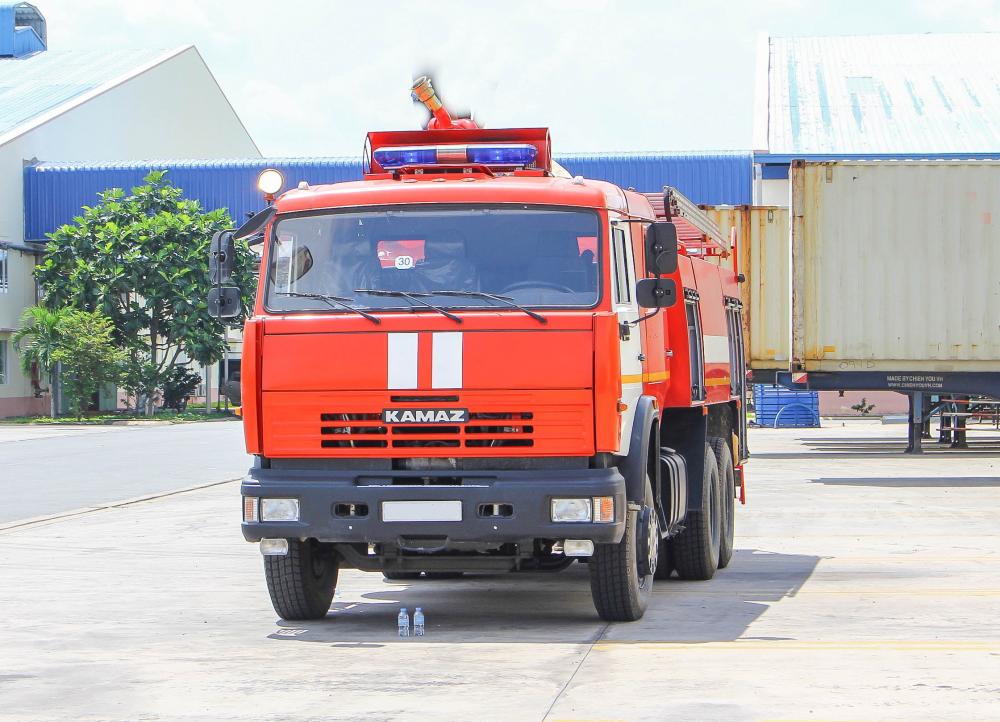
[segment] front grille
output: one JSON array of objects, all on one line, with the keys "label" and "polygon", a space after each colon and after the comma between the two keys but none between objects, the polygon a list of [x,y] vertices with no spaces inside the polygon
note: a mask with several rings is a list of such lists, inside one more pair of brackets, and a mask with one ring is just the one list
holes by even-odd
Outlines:
[{"label": "front grille", "polygon": [[[396,448],[403,449],[426,448],[461,448],[533,447],[535,426],[529,422],[535,418],[531,411],[470,411],[468,423],[457,425],[388,425],[381,422],[381,412],[352,410],[348,411],[320,413],[320,444],[321,448]],[[430,404],[437,402],[444,397],[422,396],[392,396],[393,403]],[[448,402],[459,403],[459,396],[449,396]]]}]

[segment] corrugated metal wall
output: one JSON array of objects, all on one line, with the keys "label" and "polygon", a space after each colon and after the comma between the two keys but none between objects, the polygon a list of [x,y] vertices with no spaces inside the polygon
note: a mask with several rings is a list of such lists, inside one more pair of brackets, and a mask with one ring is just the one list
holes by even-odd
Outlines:
[{"label": "corrugated metal wall", "polygon": [[[227,208],[236,222],[262,206],[261,198],[255,187],[256,176],[262,168],[275,167],[284,172],[288,187],[294,187],[301,179],[316,184],[358,180],[362,174],[362,160],[351,158],[321,158],[291,159],[272,158],[208,161],[181,161],[171,160],[105,164],[76,164],[42,163],[25,168],[25,239],[38,240],[78,215],[82,206],[95,204],[98,192],[111,187],[129,188],[141,184],[143,176],[151,170],[168,169],[169,178],[190,197],[198,199],[206,209]],[[752,159],[750,154],[733,152],[709,154],[670,154],[564,155],[556,158],[570,173],[611,182],[642,191],[658,191],[665,185],[673,186],[699,204],[736,205],[750,203],[751,194]]]},{"label": "corrugated metal wall", "polygon": [[338,182],[361,179],[361,159],[326,158],[322,159],[289,159],[271,158],[209,161],[151,161],[97,165],[45,163],[26,167],[24,176],[25,200],[25,239],[38,241],[79,214],[82,206],[96,204],[98,192],[114,187],[129,189],[142,183],[142,178],[152,170],[168,169],[168,179],[184,190],[187,197],[199,200],[205,209],[227,208],[236,223],[246,218],[247,214],[260,209],[264,203],[256,187],[256,177],[261,170],[268,167],[278,168],[284,173],[287,187],[294,187],[299,181],[308,179],[313,184]]},{"label": "corrugated metal wall", "polygon": [[658,192],[665,184],[674,187],[696,203],[708,205],[740,205],[752,203],[752,155],[748,152],[720,152],[716,153],[581,154],[557,155],[556,160],[573,175],[608,181],[625,188],[633,188],[640,192]]}]

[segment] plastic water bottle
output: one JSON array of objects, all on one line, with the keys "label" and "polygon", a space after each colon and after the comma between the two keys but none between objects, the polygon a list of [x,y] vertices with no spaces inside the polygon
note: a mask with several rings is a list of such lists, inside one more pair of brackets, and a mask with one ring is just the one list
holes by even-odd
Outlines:
[{"label": "plastic water bottle", "polygon": [[398,617],[398,633],[399,637],[410,637],[410,627],[408,609],[404,607],[400,609]]},{"label": "plastic water bottle", "polygon": [[424,615],[421,608],[417,607],[414,612],[413,625],[414,636],[424,636],[425,626],[425,622]]}]

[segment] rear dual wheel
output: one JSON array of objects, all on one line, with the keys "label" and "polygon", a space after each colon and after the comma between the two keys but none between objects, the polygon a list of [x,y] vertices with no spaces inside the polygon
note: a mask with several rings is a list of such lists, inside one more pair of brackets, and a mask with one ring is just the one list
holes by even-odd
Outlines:
[{"label": "rear dual wheel", "polygon": [[732,559],[734,544],[735,506],[735,470],[729,445],[724,438],[713,437],[708,440],[715,454],[719,471],[721,528],[719,560],[718,565],[720,569],[727,567]]},{"label": "rear dual wheel", "polygon": [[722,534],[722,509],[719,470],[715,454],[710,445],[706,443],[701,494],[701,506],[696,510],[688,510],[684,530],[670,541],[671,557],[680,578],[690,580],[707,580],[712,578],[719,565]]}]

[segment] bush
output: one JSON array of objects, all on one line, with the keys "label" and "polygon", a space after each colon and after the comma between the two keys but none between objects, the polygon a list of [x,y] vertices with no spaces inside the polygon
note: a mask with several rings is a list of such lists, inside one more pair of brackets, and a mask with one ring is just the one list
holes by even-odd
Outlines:
[{"label": "bush", "polygon": [[187,406],[187,400],[189,396],[193,395],[201,380],[200,373],[184,366],[172,366],[163,382],[163,408],[184,411]]}]

